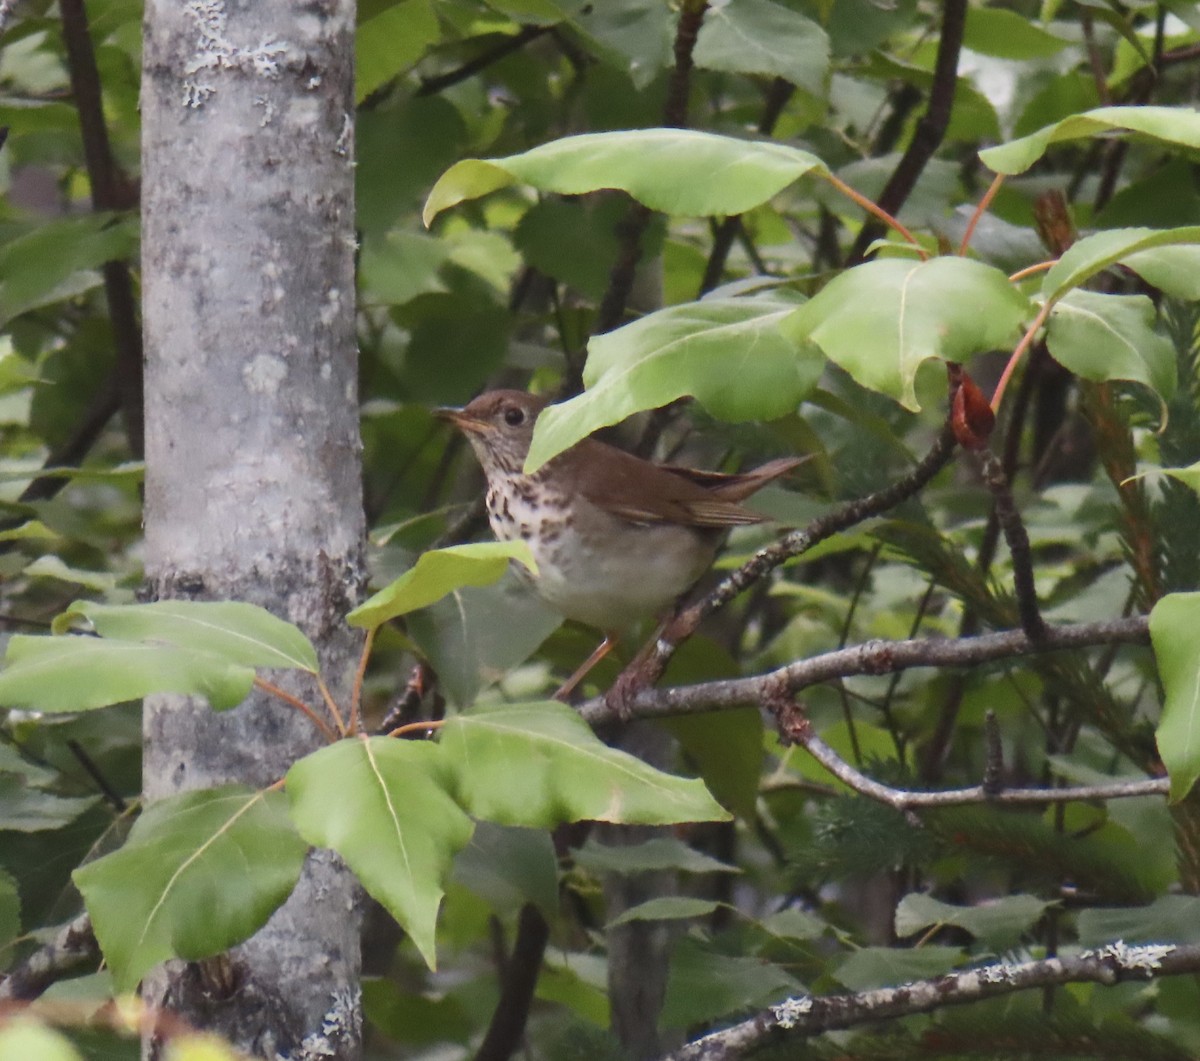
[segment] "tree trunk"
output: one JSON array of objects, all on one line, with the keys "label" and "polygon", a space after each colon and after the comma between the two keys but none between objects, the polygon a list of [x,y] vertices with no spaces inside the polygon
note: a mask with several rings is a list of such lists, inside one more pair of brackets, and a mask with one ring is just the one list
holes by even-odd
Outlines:
[{"label": "tree trunk", "polygon": [[[143,71],[143,286],[146,360],[146,578],[154,598],[247,599],[298,625],[314,640],[334,695],[345,692],[360,642],[342,620],[361,587],[363,535],[354,325],[353,78],[354,0],[187,0],[146,0]],[[260,1057],[349,1059],[360,1055],[358,887],[338,859],[322,851],[311,856],[296,891],[260,933],[222,959],[197,964],[169,963],[147,980],[144,996]],[[216,715],[201,701],[159,696],[146,705],[144,786],[147,799],[234,780],[261,787],[280,778],[294,759],[320,745],[320,735],[302,714],[258,693],[235,711]],[[280,680],[294,694],[317,704],[312,682]]]}]

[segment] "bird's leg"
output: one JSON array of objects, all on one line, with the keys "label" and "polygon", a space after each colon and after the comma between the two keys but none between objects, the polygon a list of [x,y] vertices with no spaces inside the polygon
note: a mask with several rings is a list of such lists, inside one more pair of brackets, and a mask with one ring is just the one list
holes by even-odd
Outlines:
[{"label": "bird's leg", "polygon": [[598,646],[557,691],[554,695],[554,699],[565,702],[588,673],[615,648],[617,641],[617,634],[606,634],[605,638]]},{"label": "bird's leg", "polygon": [[632,660],[621,672],[604,697],[606,706],[614,712],[620,721],[627,722],[632,719],[632,703],[638,692],[654,681],[657,676],[648,676],[644,673],[648,659],[653,653],[657,643],[672,621],[671,617],[666,617],[659,622],[652,637],[648,639]]}]

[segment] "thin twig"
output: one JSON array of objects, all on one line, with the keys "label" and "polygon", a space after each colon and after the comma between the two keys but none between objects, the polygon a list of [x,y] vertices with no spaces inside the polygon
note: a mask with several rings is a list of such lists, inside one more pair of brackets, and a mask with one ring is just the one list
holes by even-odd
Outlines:
[{"label": "thin twig", "polygon": [[91,778],[106,800],[118,813],[124,813],[128,808],[128,803],[106,778],[95,762],[78,741],[73,739],[67,739],[66,744],[68,749]]},{"label": "thin twig", "polygon": [[634,692],[658,681],[680,643],[693,634],[703,620],[730,602],[744,590],[787,561],[803,554],[821,542],[893,507],[920,491],[949,461],[955,449],[953,432],[947,423],[943,428],[931,450],[909,473],[882,490],[847,503],[816,519],[805,528],[791,532],[758,552],[739,568],[727,575],[716,588],[700,600],[686,607],[669,622],[662,634],[645,647],[619,677],[611,692],[616,708]]},{"label": "thin twig", "polygon": [[958,252],[958,256],[965,256],[970,246],[970,243],[979,222],[988,209],[992,201],[1005,180],[1006,174],[999,173],[994,178],[986,193],[980,201],[970,219],[963,236]]},{"label": "thin twig", "polygon": [[1009,548],[1018,612],[1022,626],[1031,640],[1036,641],[1045,634],[1045,625],[1038,602],[1029,537],[1014,500],[1008,479],[1000,462],[990,450],[982,450],[979,454],[982,476],[993,497],[994,512]]},{"label": "thin twig", "polygon": [[[43,470],[79,466],[112,419],[121,409],[121,395],[117,380],[120,368],[114,370],[94,394],[71,436],[59,447],[51,452],[44,461]],[[72,480],[67,475],[42,475],[32,480],[24,489],[19,499],[22,504],[51,499]]]},{"label": "thin twig", "polygon": [[427,662],[419,661],[412,667],[403,692],[394,705],[388,710],[377,731],[385,734],[392,733],[407,724],[405,720],[415,717],[429,688],[437,679]]},{"label": "thin twig", "polygon": [[[1002,466],[1006,477],[1010,483],[1017,473],[1020,455],[1020,445],[1025,422],[1041,371],[1042,360],[1046,355],[1043,343],[1034,347],[1027,370],[1022,374],[1014,399],[1009,403],[1002,455]],[[940,777],[966,689],[966,676],[956,675],[951,678],[931,736],[922,748],[919,757],[920,775],[924,781],[933,781]],[[975,567],[985,576],[991,567],[1000,535],[1000,525],[994,502],[988,516],[976,555]],[[958,630],[958,637],[972,636],[978,633],[980,625],[977,606],[968,602],[964,608]]]},{"label": "thin twig", "polygon": [[[713,242],[699,288],[698,295],[703,295],[718,285],[723,274],[730,250],[742,225],[741,215],[732,215],[723,219],[715,230]],[[763,113],[758,124],[758,135],[765,137],[771,136],[785,106],[795,92],[795,85],[782,78],[776,78],[768,89]]]},{"label": "thin twig", "polygon": [[995,711],[989,708],[984,715],[985,765],[981,788],[989,798],[997,796],[1004,791],[1003,775],[1004,769],[1002,736]]},{"label": "thin twig", "polygon": [[367,629],[354,680],[351,699],[349,735],[357,733],[360,724],[361,702],[361,697],[365,673],[370,656],[373,643],[378,627],[372,627]]},{"label": "thin twig", "polygon": [[1008,277],[1011,282],[1015,283],[1032,275],[1049,270],[1057,263],[1057,259],[1053,259],[1034,264],[1017,271]]},{"label": "thin twig", "polygon": [[797,741],[832,774],[856,792],[899,810],[994,803],[1016,805],[1046,804],[1169,795],[1170,783],[1168,778],[1153,778],[1091,786],[1028,788],[1010,789],[999,787],[992,791],[987,784],[958,789],[925,792],[899,789],[880,784],[857,770],[814,734]]},{"label": "thin twig", "polygon": [[[131,209],[134,201],[115,164],[104,119],[101,82],[83,0],[61,0],[60,7],[63,35],[72,89],[79,117],[93,208],[98,211],[118,211]],[[116,354],[117,381],[126,432],[132,453],[140,460],[144,452],[142,340],[131,276],[127,262],[114,260],[105,263],[102,270]]]},{"label": "thin twig", "polygon": [[1105,106],[1111,104],[1111,96],[1107,80],[1106,63],[1097,44],[1094,32],[1094,21],[1088,8],[1081,5],[1079,9],[1080,23],[1089,65],[1100,103]]},{"label": "thin twig", "polygon": [[335,722],[339,733],[345,735],[347,731],[347,726],[342,716],[341,712],[322,675],[318,673],[315,677],[322,698]]},{"label": "thin twig", "polygon": [[[633,286],[642,251],[643,237],[654,213],[640,202],[632,202],[624,218],[617,224],[618,252],[609,276],[609,281],[597,311],[593,334],[603,334],[616,328],[622,322]],[[669,78],[663,113],[663,125],[669,128],[686,128],[688,121],[688,105],[693,64],[692,54],[707,7],[705,0],[686,0],[679,13],[673,49],[675,62]]]},{"label": "thin twig", "polygon": [[414,95],[418,97],[434,95],[475,75],[501,59],[519,50],[532,41],[550,32],[554,27],[550,25],[527,25],[511,37],[506,38],[455,69],[439,75],[422,80]]},{"label": "thin twig", "polygon": [[337,741],[338,735],[307,704],[266,680],[256,676],[254,680],[255,686],[277,697],[305,714],[331,742]]},{"label": "thin twig", "polygon": [[[906,240],[917,249],[922,260],[928,259],[928,253],[911,232],[892,214],[845,183],[830,172],[821,175],[841,193],[888,226],[892,227]],[[875,238],[883,232],[877,228]]]},{"label": "thin twig", "polygon": [[401,737],[413,732],[425,732],[440,729],[444,724],[444,720],[423,720],[425,721],[416,722],[403,725],[391,730],[386,735],[390,737]]},{"label": "thin twig", "polygon": [[1025,351],[1032,342],[1037,332],[1043,325],[1054,303],[1048,298],[1013,352],[994,391],[991,403],[993,411],[998,413],[1006,390],[1011,378]]}]

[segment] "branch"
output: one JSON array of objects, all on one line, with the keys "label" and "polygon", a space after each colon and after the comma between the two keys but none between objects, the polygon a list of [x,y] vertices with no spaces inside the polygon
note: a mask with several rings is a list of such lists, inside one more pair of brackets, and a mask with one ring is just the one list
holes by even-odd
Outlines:
[{"label": "branch", "polygon": [[1046,627],[1039,608],[1029,538],[1014,501],[1008,479],[1000,460],[989,450],[980,451],[979,458],[984,481],[993,494],[994,514],[1009,547],[1018,611],[1023,631],[1035,642],[1044,635]]},{"label": "branch", "polygon": [[475,1056],[475,1061],[507,1061],[520,1047],[549,935],[549,926],[540,911],[531,904],[525,904],[520,911],[516,939],[504,973],[501,995],[484,1038]]},{"label": "branch", "polygon": [[[73,434],[58,448],[48,455],[42,469],[73,467],[79,466],[108,424],[121,408],[121,397],[117,379],[120,370],[116,368],[98,391],[94,393]],[[26,503],[51,499],[70,481],[70,477],[59,475],[44,475],[32,480],[20,495],[19,502]]]},{"label": "branch", "polygon": [[663,112],[664,126],[671,128],[687,128],[688,118],[691,73],[693,68],[693,53],[708,5],[707,0],[684,0],[681,8],[673,45],[674,65],[668,84]]},{"label": "branch", "polygon": [[119,814],[125,813],[128,808],[128,803],[105,776],[96,763],[78,741],[73,739],[67,739],[66,746],[95,784],[103,796],[113,809]]},{"label": "branch", "polygon": [[506,56],[521,49],[528,43],[550,32],[555,28],[551,25],[527,25],[514,35],[505,39],[458,67],[440,75],[422,80],[414,95],[418,97],[430,96],[438,93],[475,75]]},{"label": "branch", "polygon": [[644,649],[618,678],[613,688],[614,707],[618,707],[638,690],[654,684],[662,675],[679,644],[694,633],[704,619],[730,602],[745,589],[788,560],[801,555],[826,539],[894,507],[919,491],[949,462],[955,447],[954,437],[948,423],[943,428],[930,451],[908,474],[882,490],[842,505],[799,530],[792,531],[757,553],[740,568],[728,575],[711,593],[678,613],[659,636]]},{"label": "branch", "polygon": [[[633,285],[642,249],[642,238],[653,215],[651,209],[635,201],[617,228],[619,250],[597,313],[593,334],[601,334],[613,330],[621,323]],[[670,128],[685,128],[688,123],[688,106],[693,49],[707,9],[707,0],[685,0],[680,11],[674,43],[675,64],[669,79],[663,113],[663,125]]]},{"label": "branch", "polygon": [[[728,256],[741,225],[741,215],[730,215],[721,222],[716,231],[699,290],[701,296],[717,286],[723,274]],[[776,77],[768,89],[763,113],[758,125],[758,135],[765,137],[771,136],[783,110],[795,91],[795,86],[783,78]]]},{"label": "branch", "polygon": [[[117,170],[112,154],[102,108],[101,84],[83,0],[61,0],[60,6],[63,36],[73,94],[79,117],[93,208],[98,211],[128,210],[133,204],[130,192]],[[116,353],[117,383],[130,449],[139,460],[144,452],[143,393],[142,367],[143,355],[141,331],[129,268],[125,261],[105,262],[102,271]]]},{"label": "branch", "polygon": [[[1011,482],[1017,473],[1024,425],[1044,360],[1048,355],[1043,344],[1038,344],[1033,350],[1029,364],[1020,378],[1017,391],[1009,406],[1001,460],[1001,465],[1007,479]],[[966,688],[964,677],[959,674],[950,681],[932,735],[919,754],[920,774],[925,781],[936,781],[940,775],[955,727]],[[976,556],[976,568],[985,576],[991,567],[1000,532],[995,503],[992,504]],[[958,631],[958,637],[972,636],[978,633],[980,616],[975,605],[965,601]]]},{"label": "branch", "polygon": [[[933,80],[926,112],[918,122],[912,139],[878,200],[878,205],[889,214],[895,216],[908,198],[923,170],[943,140],[950,120],[966,17],[967,0],[944,0],[942,22]],[[846,260],[851,264],[861,261],[866,249],[884,232],[880,224],[868,220],[859,233]]]},{"label": "branch", "polygon": [[729,1061],[768,1043],[794,1042],[802,1036],[936,1010],[948,1005],[961,1005],[1033,988],[1074,983],[1096,983],[1108,986],[1131,980],[1146,981],[1200,971],[1200,944],[1179,945],[1167,944],[1128,945],[1120,941],[1074,955],[1019,963],[998,962],[926,980],[854,994],[791,998],[727,1029],[707,1035],[666,1056],[662,1061]]},{"label": "branch", "polygon": [[[1087,623],[1046,627],[1044,637],[1034,641],[1021,629],[956,639],[923,638],[892,642],[877,640],[797,661],[762,675],[662,689],[644,689],[632,693],[623,708],[629,717],[655,718],[741,706],[797,692],[811,685],[852,676],[889,674],[916,667],[972,667],[991,662],[1061,650],[1112,644],[1149,644],[1148,618],[1140,616]],[[618,720],[620,713],[599,697],[583,703],[580,714],[593,726]]]},{"label": "branch", "polygon": [[998,779],[985,777],[984,783],[966,788],[932,791],[915,791],[895,788],[880,783],[865,775],[843,759],[816,734],[803,709],[790,698],[779,698],[766,704],[777,719],[782,739],[789,743],[801,745],[832,774],[853,790],[876,801],[900,810],[988,803],[1026,805],[1138,797],[1150,795],[1169,795],[1170,778],[1160,777],[1088,786],[1044,788],[1004,788]]},{"label": "branch", "polygon": [[30,1001],[37,998],[54,983],[70,976],[85,966],[96,966],[100,961],[100,952],[88,913],[83,913],[65,926],[52,941],[41,947],[15,966],[0,982],[0,1003]]}]

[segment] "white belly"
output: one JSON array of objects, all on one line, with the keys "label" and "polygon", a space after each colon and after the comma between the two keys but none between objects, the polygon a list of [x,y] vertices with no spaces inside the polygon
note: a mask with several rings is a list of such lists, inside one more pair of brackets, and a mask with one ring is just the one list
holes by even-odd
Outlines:
[{"label": "white belly", "polygon": [[[517,495],[503,508],[489,499],[489,520],[495,535],[503,540],[527,540],[540,571],[533,583],[539,595],[560,614],[604,631],[620,631],[640,619],[664,613],[699,577],[711,563],[718,540],[714,534],[702,537],[692,530],[674,525],[634,525],[588,505],[587,519],[566,523],[561,509],[536,510]],[[580,521],[589,529],[581,532]]]}]

